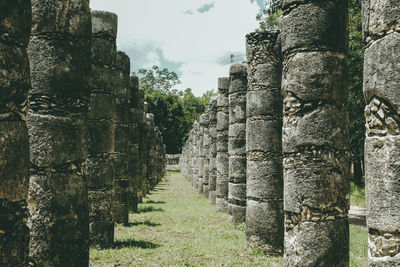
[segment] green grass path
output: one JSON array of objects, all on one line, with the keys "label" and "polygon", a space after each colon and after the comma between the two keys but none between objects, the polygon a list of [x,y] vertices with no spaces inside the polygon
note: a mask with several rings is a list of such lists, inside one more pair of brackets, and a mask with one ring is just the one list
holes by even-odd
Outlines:
[{"label": "green grass path", "polygon": [[[130,214],[130,225],[126,227],[117,224],[115,235],[115,246],[111,249],[104,250],[90,249],[90,266],[239,266],[282,266],[282,259],[264,256],[261,251],[245,249],[245,224],[235,225],[227,221],[227,214],[215,212],[215,208],[201,195],[196,192],[181,174],[175,172],[167,174],[163,180],[143,201],[140,205],[138,214]],[[366,229],[351,226],[351,266],[366,266]]]}]

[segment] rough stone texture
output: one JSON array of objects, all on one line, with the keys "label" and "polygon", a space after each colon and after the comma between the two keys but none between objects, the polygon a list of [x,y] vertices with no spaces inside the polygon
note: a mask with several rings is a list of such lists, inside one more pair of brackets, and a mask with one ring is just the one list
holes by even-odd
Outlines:
[{"label": "rough stone texture", "polygon": [[27,266],[29,253],[29,230],[26,223],[28,218],[27,203],[29,182],[29,151],[28,134],[26,122],[28,111],[27,99],[30,86],[30,81],[28,57],[26,51],[31,30],[31,2],[26,0],[12,1],[1,0],[0,5],[1,14],[0,19],[0,141],[0,261],[0,266]]},{"label": "rough stone texture", "polygon": [[282,125],[282,99],[280,91],[282,66],[278,42],[278,31],[271,31],[267,32],[257,32],[251,33],[246,36],[248,67],[247,116],[246,149],[247,156],[246,179],[246,196],[247,200],[246,219],[246,246],[259,248],[268,254],[282,254],[283,250],[284,226],[283,199],[282,154],[282,139],[281,135]]},{"label": "rough stone texture", "polygon": [[[114,93],[115,77],[99,76],[96,73],[106,69],[114,70],[115,56],[116,56],[115,45],[117,17],[114,13],[99,11],[92,11],[92,65],[94,70],[91,85],[91,94],[88,117],[88,150],[89,154],[86,163],[86,175],[88,183],[89,223],[89,245],[96,247],[107,248],[112,246],[114,239],[114,220],[112,210],[113,181],[114,171],[114,164],[113,155],[115,148],[115,126],[114,121],[116,117],[116,98]],[[111,51],[105,51],[108,43],[111,44]],[[109,58],[109,54],[114,55],[113,59]],[[110,33],[109,28],[115,30]],[[108,57],[104,56],[104,53],[108,53]]]},{"label": "rough stone texture", "polygon": [[138,175],[140,178],[140,189],[138,193],[138,201],[141,202],[142,198],[146,195],[145,188],[146,163],[146,154],[147,156],[146,147],[146,115],[144,99],[144,93],[143,89],[139,89],[138,94],[138,114],[139,118],[138,122],[139,128],[139,162]]},{"label": "rough stone texture", "polygon": [[228,151],[229,157],[229,170],[228,203],[228,208],[229,220],[235,222],[235,223],[244,222],[246,217],[246,95],[248,82],[247,81],[247,65],[243,64],[235,64],[230,67],[229,105]]},{"label": "rough stone texture", "polygon": [[282,50],[284,54],[282,82],[283,104],[283,127],[282,134],[285,220],[284,266],[349,266],[349,235],[347,215],[349,206],[349,194],[348,121],[346,107],[347,86],[346,81],[346,59],[345,50],[347,46],[347,1],[303,1],[283,0],[284,12],[282,35]]},{"label": "rough stone texture", "polygon": [[210,142],[209,161],[210,159],[209,166],[209,203],[215,205],[216,199],[216,190],[217,168],[216,164],[217,150],[217,99],[212,99],[210,106],[210,120],[209,124],[210,134]]},{"label": "rough stone texture", "polygon": [[400,45],[400,8],[397,1],[387,0],[382,1],[370,0],[363,0],[363,25],[366,48],[364,58],[364,94],[367,104],[365,110],[366,122],[365,159],[366,195],[367,203],[367,223],[369,235],[369,266],[400,266],[400,185],[397,159],[400,151],[399,107],[400,101],[398,94],[400,87],[400,67],[399,63]]},{"label": "rough stone texture", "polygon": [[32,33],[29,50],[32,84],[28,124],[31,154],[31,174],[28,205],[30,213],[29,225],[31,230],[30,255],[33,265],[44,266],[87,266],[89,253],[88,246],[89,229],[87,184],[84,175],[87,152],[86,138],[87,134],[87,113],[90,94],[91,53],[90,51],[91,17],[89,9],[89,1],[67,1],[47,0],[45,1],[32,1],[33,20]]},{"label": "rough stone texture", "polygon": [[139,113],[138,106],[136,102],[139,89],[139,82],[138,77],[134,76],[130,76],[130,95],[131,93],[130,108],[131,106],[130,113],[131,113],[129,123],[129,136],[130,144],[128,160],[128,169],[130,184],[131,192],[128,197],[128,202],[129,210],[135,212],[139,211],[138,210],[139,195],[138,191],[140,190],[140,178],[138,174],[139,162],[139,122]]},{"label": "rough stone texture", "polygon": [[209,156],[211,143],[210,134],[209,124],[210,122],[210,111],[209,107],[207,107],[205,112],[200,118],[200,123],[203,130],[202,143],[202,149],[201,153],[203,160],[202,169],[203,167],[202,176],[202,186],[201,191],[199,187],[199,189],[206,198],[208,198],[209,194],[209,172],[210,158]]},{"label": "rough stone texture", "polygon": [[228,205],[228,191],[229,179],[228,174],[229,166],[228,143],[229,115],[229,96],[230,78],[219,78],[218,83],[217,113],[217,134],[216,147],[217,151],[216,166],[217,170],[216,187],[216,210],[220,212],[227,211]]},{"label": "rough stone texture", "polygon": [[128,157],[130,144],[129,135],[130,105],[129,101],[130,97],[129,87],[130,85],[130,58],[123,52],[118,50],[116,61],[116,71],[117,87],[113,88],[116,96],[116,108],[115,131],[115,151],[114,155],[115,163],[115,173],[113,185],[114,194],[114,218],[115,222],[127,225],[128,223],[128,194],[133,191],[130,190],[128,164]]}]

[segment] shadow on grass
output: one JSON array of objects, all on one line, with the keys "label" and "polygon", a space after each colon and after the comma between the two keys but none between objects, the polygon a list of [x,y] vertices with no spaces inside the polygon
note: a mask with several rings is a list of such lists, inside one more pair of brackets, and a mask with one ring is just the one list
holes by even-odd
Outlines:
[{"label": "shadow on grass", "polygon": [[128,223],[128,225],[126,226],[131,227],[136,226],[143,225],[151,227],[156,227],[161,226],[161,224],[152,222],[148,220],[142,222],[138,221]]},{"label": "shadow on grass", "polygon": [[116,249],[120,249],[129,247],[133,247],[145,249],[154,249],[160,247],[162,245],[151,242],[140,240],[124,240],[122,241],[115,241],[113,245],[113,248]]},{"label": "shadow on grass", "polygon": [[152,206],[148,206],[144,207],[139,207],[138,209],[138,213],[154,212],[164,212],[166,211],[162,208],[155,208]]},{"label": "shadow on grass", "polygon": [[157,201],[149,200],[144,203],[145,204],[164,204],[167,202],[163,201]]}]

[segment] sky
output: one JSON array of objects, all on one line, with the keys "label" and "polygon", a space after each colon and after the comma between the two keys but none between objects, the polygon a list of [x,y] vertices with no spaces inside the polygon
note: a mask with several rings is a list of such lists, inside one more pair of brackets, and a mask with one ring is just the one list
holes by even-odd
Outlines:
[{"label": "sky", "polygon": [[190,87],[194,94],[199,96],[208,90],[217,89],[217,78],[228,76],[231,62],[230,55],[234,54],[236,63],[241,63],[245,58],[245,35],[259,27],[255,17],[265,5],[265,0],[91,0],[91,9],[115,12],[118,16],[118,34],[117,41],[118,49],[128,54],[131,60],[131,71],[136,71],[141,68],[149,68],[154,65],[174,71],[178,74],[182,83],[175,89],[183,90]]}]

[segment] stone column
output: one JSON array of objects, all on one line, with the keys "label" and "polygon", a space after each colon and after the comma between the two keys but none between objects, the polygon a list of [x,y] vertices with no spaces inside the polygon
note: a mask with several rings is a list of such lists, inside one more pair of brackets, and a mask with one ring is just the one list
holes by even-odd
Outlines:
[{"label": "stone column", "polygon": [[229,220],[237,223],[245,221],[246,215],[246,102],[247,80],[247,66],[244,64],[233,64],[230,69],[229,105],[229,120],[228,143],[229,165],[229,183],[228,208]]},{"label": "stone column", "polygon": [[283,14],[282,50],[284,57],[282,88],[284,103],[283,132],[282,130],[285,223],[284,266],[349,266],[349,229],[347,216],[349,205],[349,167],[348,144],[348,118],[346,109],[347,91],[347,24],[348,18],[347,1],[327,1],[323,4],[318,0],[306,1],[283,0]]},{"label": "stone column", "polygon": [[198,120],[196,120],[193,125],[194,134],[193,137],[193,154],[192,159],[193,157],[192,164],[192,185],[195,189],[198,182],[199,170],[198,162],[199,152],[199,140],[198,142],[199,136],[199,132],[200,128]]},{"label": "stone column", "polygon": [[0,128],[0,179],[0,266],[28,266],[29,229],[26,224],[28,217],[27,203],[29,182],[29,154],[28,133],[26,124],[28,109],[28,92],[31,87],[28,56],[26,51],[31,31],[31,1],[26,0],[0,1],[1,14],[0,19]]},{"label": "stone column", "polygon": [[209,203],[215,205],[216,199],[216,189],[217,169],[216,165],[217,147],[216,143],[217,141],[217,101],[218,100],[214,99],[211,101],[210,112],[210,121],[209,125],[210,133],[210,147],[209,156],[210,160],[209,165]]},{"label": "stone column", "polygon": [[136,212],[138,211],[139,194],[140,186],[141,179],[139,173],[139,164],[140,160],[139,155],[139,128],[140,112],[138,108],[139,79],[135,76],[130,76],[130,93],[131,97],[130,102],[130,112],[129,133],[129,137],[131,146],[129,153],[129,159],[128,166],[129,170],[130,186],[132,189],[132,193],[128,196],[129,210]]},{"label": "stone column", "polygon": [[137,175],[139,180],[138,187],[138,202],[141,203],[144,194],[143,193],[144,176],[145,168],[145,163],[144,159],[145,151],[145,141],[146,135],[145,126],[145,122],[144,99],[144,90],[141,88],[139,88],[138,95],[137,103],[138,115],[138,131],[139,129],[138,135],[139,141],[138,139],[139,145],[139,158],[138,162]]},{"label": "stone column", "polygon": [[202,168],[202,171],[201,186],[199,186],[199,190],[204,196],[208,198],[209,190],[208,180],[209,178],[209,153],[210,143],[209,122],[209,108],[207,107],[201,122],[203,134],[201,138],[202,143],[201,152],[202,162],[202,166],[199,167]]},{"label": "stone column", "polygon": [[258,247],[268,254],[281,254],[283,250],[284,227],[283,198],[282,155],[282,114],[281,79],[282,65],[278,43],[278,32],[274,31],[267,32],[256,32],[248,34],[246,38],[248,69],[247,113],[247,133],[246,137],[247,169],[246,194],[247,198],[246,221],[246,242],[249,247]]},{"label": "stone column", "polygon": [[130,59],[124,52],[118,51],[116,59],[117,81],[117,84],[115,88],[116,100],[116,105],[115,140],[115,151],[114,156],[115,164],[114,189],[114,216],[115,222],[119,223],[128,224],[128,195],[129,191],[128,156],[130,144],[129,139],[129,130],[130,106],[129,100],[130,98],[129,92],[130,72]]},{"label": "stone column", "polygon": [[199,117],[199,125],[197,135],[197,147],[196,145],[197,153],[197,158],[196,162],[197,166],[197,171],[198,171],[196,180],[195,187],[201,195],[203,187],[203,167],[204,163],[203,144],[203,139],[206,122],[206,115],[202,113]]},{"label": "stone column", "polygon": [[369,266],[400,266],[400,170],[397,165],[400,154],[400,99],[399,95],[400,85],[400,7],[398,1],[363,0],[363,27],[366,46],[364,64],[364,94],[367,104],[365,110],[366,122],[365,161],[366,195],[367,203],[367,221],[369,236]]},{"label": "stone column", "polygon": [[92,11],[92,65],[91,100],[89,105],[88,124],[88,157],[86,161],[86,175],[88,183],[89,223],[89,229],[90,233],[89,244],[93,246],[107,248],[113,244],[114,234],[114,221],[112,211],[113,177],[114,176],[113,155],[115,147],[115,127],[114,122],[116,114],[116,106],[114,90],[116,81],[115,75],[116,47],[117,23],[118,18],[116,14],[102,11]]},{"label": "stone column", "polygon": [[32,88],[30,92],[30,108],[28,120],[31,172],[28,206],[30,213],[29,223],[31,232],[30,249],[30,256],[34,266],[88,266],[89,251],[88,246],[89,231],[87,186],[84,172],[87,155],[87,113],[90,94],[89,78],[91,74],[91,18],[88,0],[83,0],[78,2],[50,0],[46,1],[32,0],[33,24],[31,41],[28,49],[30,60]]},{"label": "stone column", "polygon": [[229,88],[230,82],[229,78],[219,78],[218,81],[217,116],[217,138],[216,142],[217,152],[216,165],[217,169],[216,188],[216,211],[221,212],[227,211],[228,203],[228,193],[229,179],[228,174],[229,166],[228,143],[229,114]]}]

